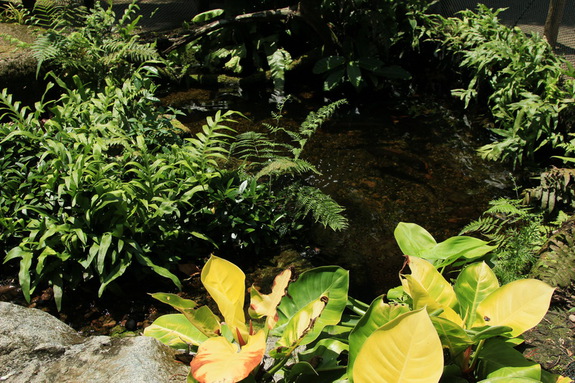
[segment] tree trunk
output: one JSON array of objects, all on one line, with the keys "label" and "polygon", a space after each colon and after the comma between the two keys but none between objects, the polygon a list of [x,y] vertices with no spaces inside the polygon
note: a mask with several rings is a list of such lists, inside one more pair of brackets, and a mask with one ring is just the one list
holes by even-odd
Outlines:
[{"label": "tree trunk", "polygon": [[566,2],[566,0],[550,0],[547,18],[545,24],[544,35],[550,45],[554,48],[557,42],[558,33],[560,24],[562,20]]}]

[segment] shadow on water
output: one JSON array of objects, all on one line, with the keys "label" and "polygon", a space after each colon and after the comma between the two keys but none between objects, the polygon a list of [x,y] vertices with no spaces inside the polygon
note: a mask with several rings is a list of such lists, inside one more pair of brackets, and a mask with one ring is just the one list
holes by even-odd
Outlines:
[{"label": "shadow on water", "polygon": [[[393,230],[399,222],[414,222],[424,227],[439,241],[458,233],[460,229],[483,212],[493,198],[509,193],[511,181],[510,172],[499,165],[481,160],[474,151],[484,143],[479,137],[485,134],[480,116],[471,117],[434,101],[410,101],[400,106],[388,107],[385,100],[380,102],[376,99],[360,106],[348,107],[322,126],[307,144],[303,157],[315,165],[322,174],[310,176],[307,181],[330,195],[345,207],[350,226],[346,231],[336,233],[319,227],[313,229],[313,239],[319,251],[318,259],[323,263],[337,264],[349,269],[352,281],[351,294],[360,299],[369,300],[399,284],[398,273],[403,264],[404,259],[393,237]],[[273,123],[270,115],[276,106],[258,102],[233,101],[225,102],[197,98],[199,94],[195,90],[195,99],[180,107],[186,108],[197,123],[199,112],[210,114],[221,105],[240,111],[251,117],[251,129],[257,129],[264,122]],[[322,105],[312,98],[287,103],[283,124],[299,124],[310,110],[317,110]]]}]

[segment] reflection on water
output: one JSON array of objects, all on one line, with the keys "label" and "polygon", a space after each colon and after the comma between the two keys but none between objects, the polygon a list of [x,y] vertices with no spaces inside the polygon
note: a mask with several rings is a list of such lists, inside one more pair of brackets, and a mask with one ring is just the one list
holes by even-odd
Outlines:
[{"label": "reflection on water", "polygon": [[399,222],[414,222],[426,228],[438,241],[457,234],[462,227],[480,215],[494,197],[502,195],[509,187],[509,172],[493,163],[484,162],[474,152],[480,144],[475,137],[477,133],[466,115],[459,117],[453,112],[440,106],[425,111],[416,117],[391,111],[384,113],[385,108],[376,105],[327,124],[307,145],[306,158],[318,167],[323,175],[310,177],[309,181],[331,195],[346,208],[346,213],[350,221],[350,227],[346,232],[333,234],[319,229],[316,238],[324,256],[352,270],[353,296],[370,299],[399,284],[398,273],[402,266],[404,259],[393,237],[393,231]]},{"label": "reflection on water", "polygon": [[[322,261],[340,265],[351,270],[352,295],[367,301],[399,284],[398,274],[404,259],[393,237],[393,230],[399,222],[414,222],[424,227],[439,241],[456,234],[464,226],[483,212],[490,200],[507,192],[510,186],[509,171],[493,163],[482,161],[474,152],[482,143],[478,141],[479,121],[433,102],[423,104],[390,108],[375,101],[366,106],[349,108],[323,126],[307,144],[303,157],[315,165],[323,174],[309,176],[308,182],[321,188],[345,207],[351,226],[344,232],[335,233],[319,228],[313,231]],[[273,123],[270,117],[273,106],[236,101],[225,105],[252,117],[252,122],[240,129],[256,128],[264,122]],[[283,124],[299,124],[310,110],[316,110],[319,106],[307,101],[288,104]],[[197,100],[190,104],[195,111],[202,110]]]}]

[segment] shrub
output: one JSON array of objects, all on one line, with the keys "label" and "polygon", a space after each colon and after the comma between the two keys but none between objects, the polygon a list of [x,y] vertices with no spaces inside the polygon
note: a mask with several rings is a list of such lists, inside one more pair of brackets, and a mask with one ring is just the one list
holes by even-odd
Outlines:
[{"label": "shrub", "polygon": [[[287,187],[280,189],[269,176],[264,182],[247,171],[246,165],[235,166],[230,158],[233,130],[229,126],[237,112],[218,113],[206,123],[195,137],[182,139],[173,123],[176,111],[156,108],[155,88],[144,68],[123,81],[104,78],[104,86],[99,92],[87,87],[76,75],[73,79],[77,89],[68,89],[61,79],[55,81],[67,91],[56,102],[38,102],[34,110],[21,106],[4,90],[0,95],[4,112],[0,119],[10,121],[0,126],[0,238],[7,252],[4,262],[20,261],[19,280],[27,300],[38,286],[49,284],[53,286],[57,304],[60,308],[64,286],[74,286],[89,280],[99,280],[99,295],[130,268],[137,265],[181,285],[172,269],[179,263],[203,257],[220,245],[228,244],[257,251],[262,245],[273,244],[300,227],[310,211],[317,211],[317,199],[337,208],[335,215],[320,217],[323,224],[342,229],[346,223],[338,214],[342,209],[329,198],[318,192],[304,204],[307,210],[302,212],[297,202],[300,189],[288,187],[296,179],[281,178]],[[286,177],[302,169],[285,166],[282,175]],[[276,160],[286,160],[290,156],[275,153]],[[252,155],[252,163],[265,161]],[[273,158],[265,157],[272,164]]]}]

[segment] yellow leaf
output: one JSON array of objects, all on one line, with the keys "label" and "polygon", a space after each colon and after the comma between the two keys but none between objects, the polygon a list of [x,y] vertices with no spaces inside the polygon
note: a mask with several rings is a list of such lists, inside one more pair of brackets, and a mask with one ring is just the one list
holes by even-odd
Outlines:
[{"label": "yellow leaf", "polygon": [[288,269],[277,275],[274,281],[271,293],[266,295],[261,293],[253,286],[250,291],[251,301],[249,311],[251,317],[260,318],[266,315],[266,325],[271,329],[274,327],[278,320],[277,307],[285,293],[291,277],[291,270]]},{"label": "yellow leaf", "polygon": [[547,312],[554,289],[544,282],[534,279],[525,279],[511,282],[499,288],[489,295],[478,305],[477,310],[478,315],[474,327],[487,325],[492,326],[508,326],[512,328],[511,336],[515,337],[538,324]]},{"label": "yellow leaf", "polygon": [[198,349],[198,352],[190,364],[193,377],[200,383],[235,383],[244,379],[249,375],[251,371],[259,365],[264,355],[266,347],[266,338],[264,330],[260,330],[254,335],[249,337],[247,344],[238,351],[238,346],[229,342],[226,338],[222,337],[211,338],[202,343]]},{"label": "yellow leaf", "polygon": [[234,337],[241,345],[245,344],[248,334],[244,313],[245,287],[245,275],[236,265],[224,259],[212,255],[203,268],[201,274],[201,280],[206,289],[216,303],[227,324],[232,330]]},{"label": "yellow leaf", "polygon": [[375,331],[367,338],[357,356],[353,369],[353,383],[435,383],[439,381],[443,371],[443,352],[440,339],[425,309],[419,309],[402,315],[389,322]]},{"label": "yellow leaf", "polygon": [[430,262],[417,257],[408,256],[408,262],[411,272],[409,275],[401,275],[404,289],[411,297],[414,303],[414,308],[418,309],[427,306],[429,312],[448,307],[454,308],[457,304],[457,299],[452,286],[435,268]]},{"label": "yellow leaf", "polygon": [[327,302],[327,297],[323,296],[311,302],[296,313],[284,330],[280,339],[278,340],[277,345],[281,347],[292,347],[300,343],[313,327],[318,317],[322,314]]}]

